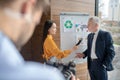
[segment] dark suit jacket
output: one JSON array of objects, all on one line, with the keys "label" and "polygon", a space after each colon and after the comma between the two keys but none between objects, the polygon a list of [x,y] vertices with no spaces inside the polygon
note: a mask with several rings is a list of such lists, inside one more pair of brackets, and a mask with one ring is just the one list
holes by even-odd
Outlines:
[{"label": "dark suit jacket", "polygon": [[[96,55],[101,62],[101,64],[106,66],[107,71],[109,71],[113,70],[112,61],[115,55],[113,44],[113,41],[111,36],[109,32],[104,31],[100,30],[98,33],[98,34],[95,46],[96,48],[95,52],[96,54]],[[91,58],[90,55],[91,57],[90,50],[91,52],[90,43],[90,35],[92,34],[89,34],[88,37],[88,44],[87,42],[88,47],[86,51],[82,52],[85,54],[85,58],[87,55],[88,59],[88,70],[90,67]]]}]

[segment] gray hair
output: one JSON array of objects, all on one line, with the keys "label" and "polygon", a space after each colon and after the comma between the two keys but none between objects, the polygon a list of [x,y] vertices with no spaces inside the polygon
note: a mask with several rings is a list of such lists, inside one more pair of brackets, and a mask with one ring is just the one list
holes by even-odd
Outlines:
[{"label": "gray hair", "polygon": [[89,21],[93,21],[93,23],[98,24],[99,27],[100,25],[100,21],[99,17],[95,16],[93,16],[89,18]]}]

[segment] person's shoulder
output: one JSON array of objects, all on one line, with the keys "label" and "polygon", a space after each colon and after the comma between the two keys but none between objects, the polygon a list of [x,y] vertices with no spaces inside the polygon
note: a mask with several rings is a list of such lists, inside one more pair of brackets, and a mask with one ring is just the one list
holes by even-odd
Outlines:
[{"label": "person's shoulder", "polygon": [[92,33],[89,33],[88,36],[89,37]]},{"label": "person's shoulder", "polygon": [[54,41],[51,35],[48,35],[45,40],[44,43],[45,44],[49,44],[49,45],[54,43]]},{"label": "person's shoulder", "polygon": [[45,41],[50,42],[54,41],[53,40],[52,36],[50,36],[48,35]]},{"label": "person's shoulder", "polygon": [[100,34],[103,39],[113,38],[112,37],[112,36],[110,32],[109,31],[101,30],[100,29]]},{"label": "person's shoulder", "polygon": [[111,33],[105,30],[100,30],[100,33],[104,34],[102,35],[107,35]]}]

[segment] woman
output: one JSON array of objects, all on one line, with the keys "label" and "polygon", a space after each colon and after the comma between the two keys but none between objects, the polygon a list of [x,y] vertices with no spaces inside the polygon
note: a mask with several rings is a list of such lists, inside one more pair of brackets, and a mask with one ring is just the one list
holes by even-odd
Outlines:
[{"label": "woman", "polygon": [[55,23],[53,21],[49,20],[45,22],[43,32],[43,48],[42,46],[43,50],[43,54],[44,52],[43,57],[45,60],[48,60],[52,57],[54,56],[58,59],[60,59],[68,56],[71,52],[75,51],[78,47],[79,46],[74,46],[72,49],[61,51],[57,46],[53,39],[53,35],[57,34],[56,33],[56,27],[57,27]]}]

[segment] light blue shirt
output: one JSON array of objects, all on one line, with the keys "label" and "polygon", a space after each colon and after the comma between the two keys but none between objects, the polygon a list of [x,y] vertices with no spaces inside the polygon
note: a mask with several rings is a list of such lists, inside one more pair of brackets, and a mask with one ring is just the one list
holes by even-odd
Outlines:
[{"label": "light blue shirt", "polygon": [[32,62],[28,62],[24,61],[23,57],[21,55],[17,49],[16,48],[12,41],[6,36],[1,32],[0,33],[0,80],[64,80],[63,75],[55,68],[51,67],[38,63]]}]

